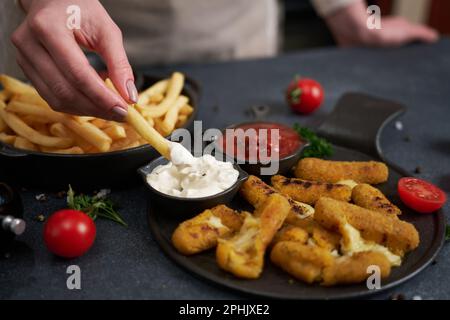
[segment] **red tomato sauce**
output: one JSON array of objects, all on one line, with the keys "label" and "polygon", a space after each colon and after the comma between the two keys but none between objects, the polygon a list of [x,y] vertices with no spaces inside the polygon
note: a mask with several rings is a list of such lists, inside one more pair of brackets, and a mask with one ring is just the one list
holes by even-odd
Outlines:
[{"label": "red tomato sauce", "polygon": [[[275,160],[284,158],[293,154],[301,147],[303,143],[296,131],[285,125],[275,123],[263,122],[255,122],[241,125],[232,129],[227,129],[222,137],[218,140],[218,144],[223,151],[228,155],[241,160]],[[234,148],[231,151],[226,149],[228,143],[233,143]],[[273,129],[278,129],[278,138],[276,133]]]}]

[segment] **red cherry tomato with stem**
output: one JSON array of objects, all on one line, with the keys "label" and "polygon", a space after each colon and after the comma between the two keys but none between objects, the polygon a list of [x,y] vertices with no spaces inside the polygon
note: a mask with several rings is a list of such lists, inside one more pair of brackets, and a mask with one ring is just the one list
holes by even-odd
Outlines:
[{"label": "red cherry tomato with stem", "polygon": [[415,178],[407,177],[400,179],[398,183],[398,194],[406,206],[420,213],[432,213],[442,208],[446,201],[446,194],[438,187],[426,181]]},{"label": "red cherry tomato with stem", "polygon": [[322,103],[324,98],[324,91],[321,85],[316,81],[312,79],[306,78],[301,78],[297,76],[291,83],[287,89],[286,98],[288,103],[291,107],[293,111],[300,113],[307,114],[311,113],[318,109]]},{"label": "red cherry tomato with stem", "polygon": [[96,234],[96,228],[93,220],[87,215],[80,211],[68,209],[64,209],[56,212],[49,217],[44,227],[44,241],[48,249],[56,255],[67,258],[73,258],[81,256],[90,249],[94,242]]}]

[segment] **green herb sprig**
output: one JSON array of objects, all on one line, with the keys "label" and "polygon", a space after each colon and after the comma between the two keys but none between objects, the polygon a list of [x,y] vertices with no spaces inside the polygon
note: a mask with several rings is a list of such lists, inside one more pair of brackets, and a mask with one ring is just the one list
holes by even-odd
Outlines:
[{"label": "green herb sprig", "polygon": [[445,239],[446,241],[450,241],[450,225],[446,225]]},{"label": "green herb sprig", "polygon": [[313,131],[296,123],[293,128],[301,137],[309,142],[309,146],[306,147],[303,151],[302,157],[305,158],[310,157],[314,157],[319,158],[328,157],[333,155],[333,148],[330,142],[323,138],[318,137]]},{"label": "green herb sprig", "polygon": [[124,226],[128,226],[127,225],[120,215],[115,209],[112,201],[99,193],[97,195],[91,196],[82,194],[76,195],[71,186],[69,184],[69,189],[67,193],[67,204],[69,208],[76,210],[82,211],[94,220],[94,221],[98,218],[102,218],[106,219],[111,220]]}]

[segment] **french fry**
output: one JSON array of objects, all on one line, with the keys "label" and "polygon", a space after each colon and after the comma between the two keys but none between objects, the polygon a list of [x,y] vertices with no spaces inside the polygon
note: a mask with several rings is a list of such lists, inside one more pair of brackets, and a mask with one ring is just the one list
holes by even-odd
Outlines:
[{"label": "french fry", "polygon": [[184,105],[179,111],[180,115],[184,115],[189,116],[191,113],[192,115],[193,109],[194,111],[193,107],[188,104]]},{"label": "french fry", "polygon": [[3,132],[0,132],[0,141],[4,143],[11,144],[13,145],[17,136],[13,135],[9,135]]},{"label": "french fry", "polygon": [[165,92],[167,89],[169,82],[168,80],[161,80],[139,94],[139,96],[137,104],[141,106],[147,105],[149,102],[151,97],[159,95],[163,96]]},{"label": "french fry", "polygon": [[150,97],[149,102],[148,100],[148,104],[158,104],[164,99],[164,95],[161,93],[157,93],[151,96]]},{"label": "french fry", "polygon": [[80,136],[66,127],[66,126],[61,123],[54,123],[49,127],[50,132],[53,136],[65,138],[64,137],[70,138],[74,140],[76,145],[80,147],[86,152],[89,150],[91,150],[93,146],[88,142]]},{"label": "french fry", "polygon": [[40,117],[35,115],[24,115],[26,116],[22,116],[21,119],[28,124],[32,126],[36,124],[49,124],[54,123],[49,119],[44,117]]},{"label": "french fry", "polygon": [[76,116],[76,120],[80,122],[89,121],[91,121],[97,118],[90,116]]},{"label": "french fry", "polygon": [[6,111],[28,116],[35,116],[43,119],[47,119],[51,122],[64,122],[68,117],[61,113],[59,113],[50,109],[41,108],[31,104],[23,102],[17,101],[11,101],[6,107]]},{"label": "french fry", "polygon": [[74,147],[62,149],[49,148],[43,147],[40,148],[42,152],[52,153],[63,154],[84,154],[84,153],[83,149],[77,146],[74,146]]},{"label": "french fry", "polygon": [[49,109],[51,109],[47,102],[39,95],[37,91],[33,91],[35,92],[26,92],[18,94],[16,94],[12,96],[11,101],[17,101],[30,104]]},{"label": "french fry", "polygon": [[151,117],[144,117],[148,123],[149,125],[153,127],[155,123],[153,118]]},{"label": "french fry", "polygon": [[80,136],[88,142],[93,145],[101,152],[107,152],[111,145],[112,139],[105,133],[100,129],[91,123],[87,122],[80,123],[73,119],[66,119],[63,123],[71,130]]},{"label": "french fry", "polygon": [[9,91],[10,93],[17,94],[22,94],[29,93],[33,94],[37,91],[31,86],[17,79],[11,77],[4,74],[0,74],[0,82],[5,90]]},{"label": "french fry", "polygon": [[92,120],[91,123],[100,129],[103,129],[109,126],[109,122],[103,119],[94,119],[96,120]]},{"label": "french fry", "polygon": [[170,108],[167,112],[164,117],[164,119],[161,124],[161,130],[163,131],[163,135],[166,136],[168,135],[174,130],[180,109],[188,102],[188,98],[184,96],[179,96],[175,102]]},{"label": "french fry", "polygon": [[141,136],[162,155],[168,159],[170,159],[170,153],[169,142],[162,136],[152,127],[151,127],[143,117],[133,106],[129,106],[128,109],[127,121],[136,131]]},{"label": "french fry", "polygon": [[29,126],[21,119],[13,113],[7,112],[2,101],[0,104],[0,116],[9,127],[17,134],[23,137],[36,144],[49,147],[62,148],[66,148],[72,146],[74,140],[67,138],[63,138],[47,136],[40,133]]},{"label": "french fry", "polygon": [[104,129],[103,128],[103,132],[107,134],[112,140],[116,140],[121,139],[126,137],[126,133],[125,128],[119,125],[115,124],[113,125],[108,127]]},{"label": "french fry", "polygon": [[158,106],[145,109],[142,113],[146,116],[150,116],[154,118],[160,117],[166,113],[178,97],[183,89],[184,83],[184,75],[178,72],[174,72],[172,75],[168,85],[167,92],[166,96]]},{"label": "french fry", "polygon": [[176,125],[177,129],[178,128],[182,127],[187,120],[188,116],[184,115],[179,115],[178,118]]},{"label": "french fry", "polygon": [[31,142],[23,137],[17,136],[14,142],[14,147],[20,149],[35,151],[39,151],[39,150],[36,145]]}]

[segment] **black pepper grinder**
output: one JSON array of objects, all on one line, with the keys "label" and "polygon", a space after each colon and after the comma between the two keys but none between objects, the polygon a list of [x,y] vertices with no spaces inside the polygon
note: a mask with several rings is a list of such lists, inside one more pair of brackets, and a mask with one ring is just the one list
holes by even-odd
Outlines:
[{"label": "black pepper grinder", "polygon": [[25,221],[23,219],[23,208],[21,199],[19,193],[5,183],[0,182],[0,249],[2,250],[7,249],[15,237],[16,236],[21,234],[25,231],[26,225]]}]

